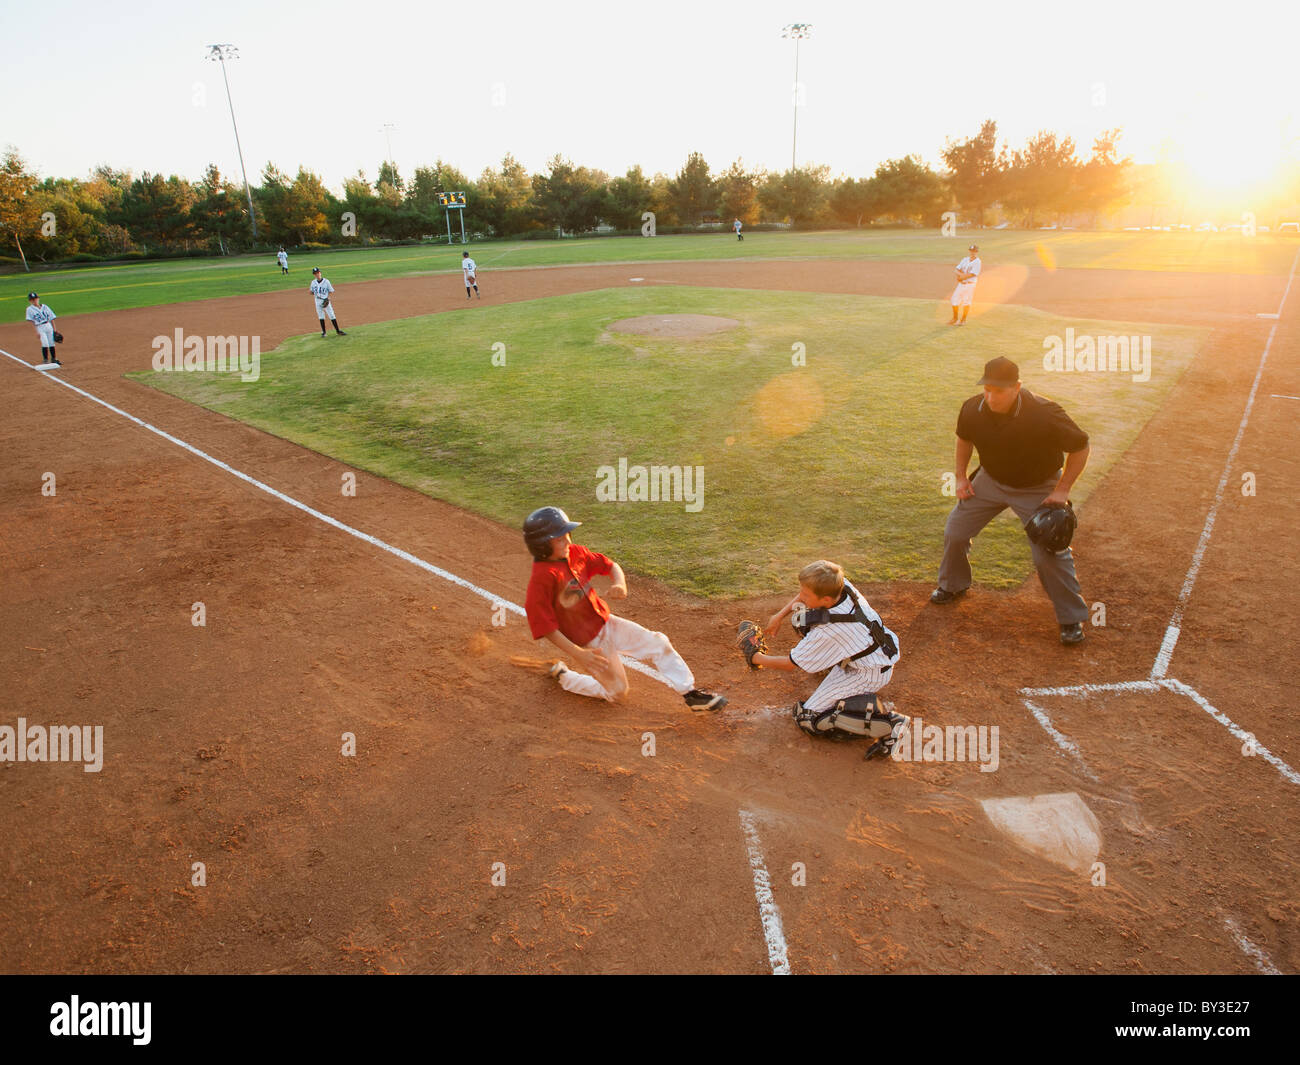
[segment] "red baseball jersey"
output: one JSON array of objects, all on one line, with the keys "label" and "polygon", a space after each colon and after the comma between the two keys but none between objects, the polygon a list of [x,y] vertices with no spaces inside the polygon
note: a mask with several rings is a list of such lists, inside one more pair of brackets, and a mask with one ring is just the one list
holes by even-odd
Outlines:
[{"label": "red baseball jersey", "polygon": [[613,563],[608,557],[573,543],[569,549],[567,559],[534,562],[525,600],[526,612],[533,638],[539,639],[558,629],[567,638],[580,647],[585,647],[596,637],[610,616],[608,607],[592,588],[592,578],[611,574]]}]

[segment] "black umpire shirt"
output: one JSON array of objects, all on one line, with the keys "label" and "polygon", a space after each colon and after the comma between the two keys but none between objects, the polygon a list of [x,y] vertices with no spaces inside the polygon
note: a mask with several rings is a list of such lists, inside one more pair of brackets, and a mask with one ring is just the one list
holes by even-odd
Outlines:
[{"label": "black umpire shirt", "polygon": [[958,437],[974,445],[978,452],[981,467],[997,482],[1013,488],[1034,487],[1055,479],[1064,461],[1064,452],[1078,452],[1088,445],[1088,437],[1056,402],[1033,394],[1022,387],[1013,408],[1006,414],[996,414],[988,408],[982,392],[965,401],[959,414],[956,431]]}]

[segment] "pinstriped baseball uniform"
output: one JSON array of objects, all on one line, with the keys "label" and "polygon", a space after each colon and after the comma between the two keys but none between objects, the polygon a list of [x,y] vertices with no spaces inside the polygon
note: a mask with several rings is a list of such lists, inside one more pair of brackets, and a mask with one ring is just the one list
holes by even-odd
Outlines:
[{"label": "pinstriped baseball uniform", "polygon": [[[871,646],[874,641],[868,628],[861,624],[827,623],[812,628],[790,652],[790,660],[804,672],[815,673],[830,669],[829,673],[811,696],[803,702],[805,709],[813,712],[830,709],[839,700],[850,696],[875,692],[887,685],[892,677],[892,668],[898,660],[897,655],[893,658],[882,648],[845,666],[840,664],[850,656]],[[845,588],[838,602],[829,609],[830,614],[852,615],[854,606],[849,589],[855,593],[867,618],[883,625],[883,621],[858,591],[846,579]],[[898,636],[884,627],[899,648]]]},{"label": "pinstriped baseball uniform", "polygon": [[42,346],[49,347],[54,347],[53,330],[52,323],[57,316],[47,304],[38,306],[29,305],[26,311],[26,318],[34,324],[41,339]]}]

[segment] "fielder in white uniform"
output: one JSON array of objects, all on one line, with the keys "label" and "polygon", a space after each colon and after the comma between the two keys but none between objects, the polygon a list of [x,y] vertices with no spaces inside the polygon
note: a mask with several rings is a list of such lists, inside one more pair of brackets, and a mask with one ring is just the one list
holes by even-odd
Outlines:
[{"label": "fielder in white uniform", "polygon": [[287,275],[288,271],[288,256],[282,245],[277,254],[277,260],[283,275]]},{"label": "fielder in white uniform", "polygon": [[29,296],[29,305],[26,311],[26,319],[34,324],[42,348],[42,367],[62,367],[56,354],[53,322],[57,317],[51,308],[41,303],[37,293],[31,292]]},{"label": "fielder in white uniform", "polygon": [[743,224],[738,218],[733,221],[733,228],[739,241],[743,241],[743,236],[741,232]]},{"label": "fielder in white uniform", "polygon": [[322,338],[327,335],[325,320],[327,315],[333,325],[336,332],[339,336],[347,334],[340,328],[329,296],[335,291],[328,279],[323,278],[320,268],[312,268],[313,280],[310,286],[310,290],[313,296],[320,325]]},{"label": "fielder in white uniform", "polygon": [[471,290],[481,298],[476,281],[476,265],[474,260],[470,257],[468,252],[463,252],[462,257],[462,267],[466,289],[467,299],[472,299]]},{"label": "fielder in white uniform", "polygon": [[911,718],[881,709],[873,695],[888,684],[899,659],[899,639],[844,576],[842,567],[830,561],[820,560],[806,566],[799,572],[800,592],[769,621],[764,634],[773,639],[783,619],[793,614],[793,623],[803,637],[787,655],[754,654],[753,663],[792,672],[827,673],[815,691],[795,708],[795,719],[802,729],[816,735],[836,729],[877,739],[867,753],[869,757],[888,754],[906,732]]},{"label": "fielder in white uniform", "polygon": [[[957,282],[950,301],[952,308],[952,318],[948,325],[961,325],[965,323],[972,301],[978,277],[981,271],[981,262],[978,255],[978,246],[973,244],[968,248],[968,255],[956,266]],[[959,307],[961,312],[958,318]]]}]

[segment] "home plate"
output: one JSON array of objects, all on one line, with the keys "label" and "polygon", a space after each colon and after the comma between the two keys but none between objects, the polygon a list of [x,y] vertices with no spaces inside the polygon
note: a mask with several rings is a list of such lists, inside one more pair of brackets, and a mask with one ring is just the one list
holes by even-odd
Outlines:
[{"label": "home plate", "polygon": [[1027,851],[1083,874],[1089,873],[1099,854],[1101,842],[1099,821],[1076,792],[982,800],[983,809],[993,825]]}]

